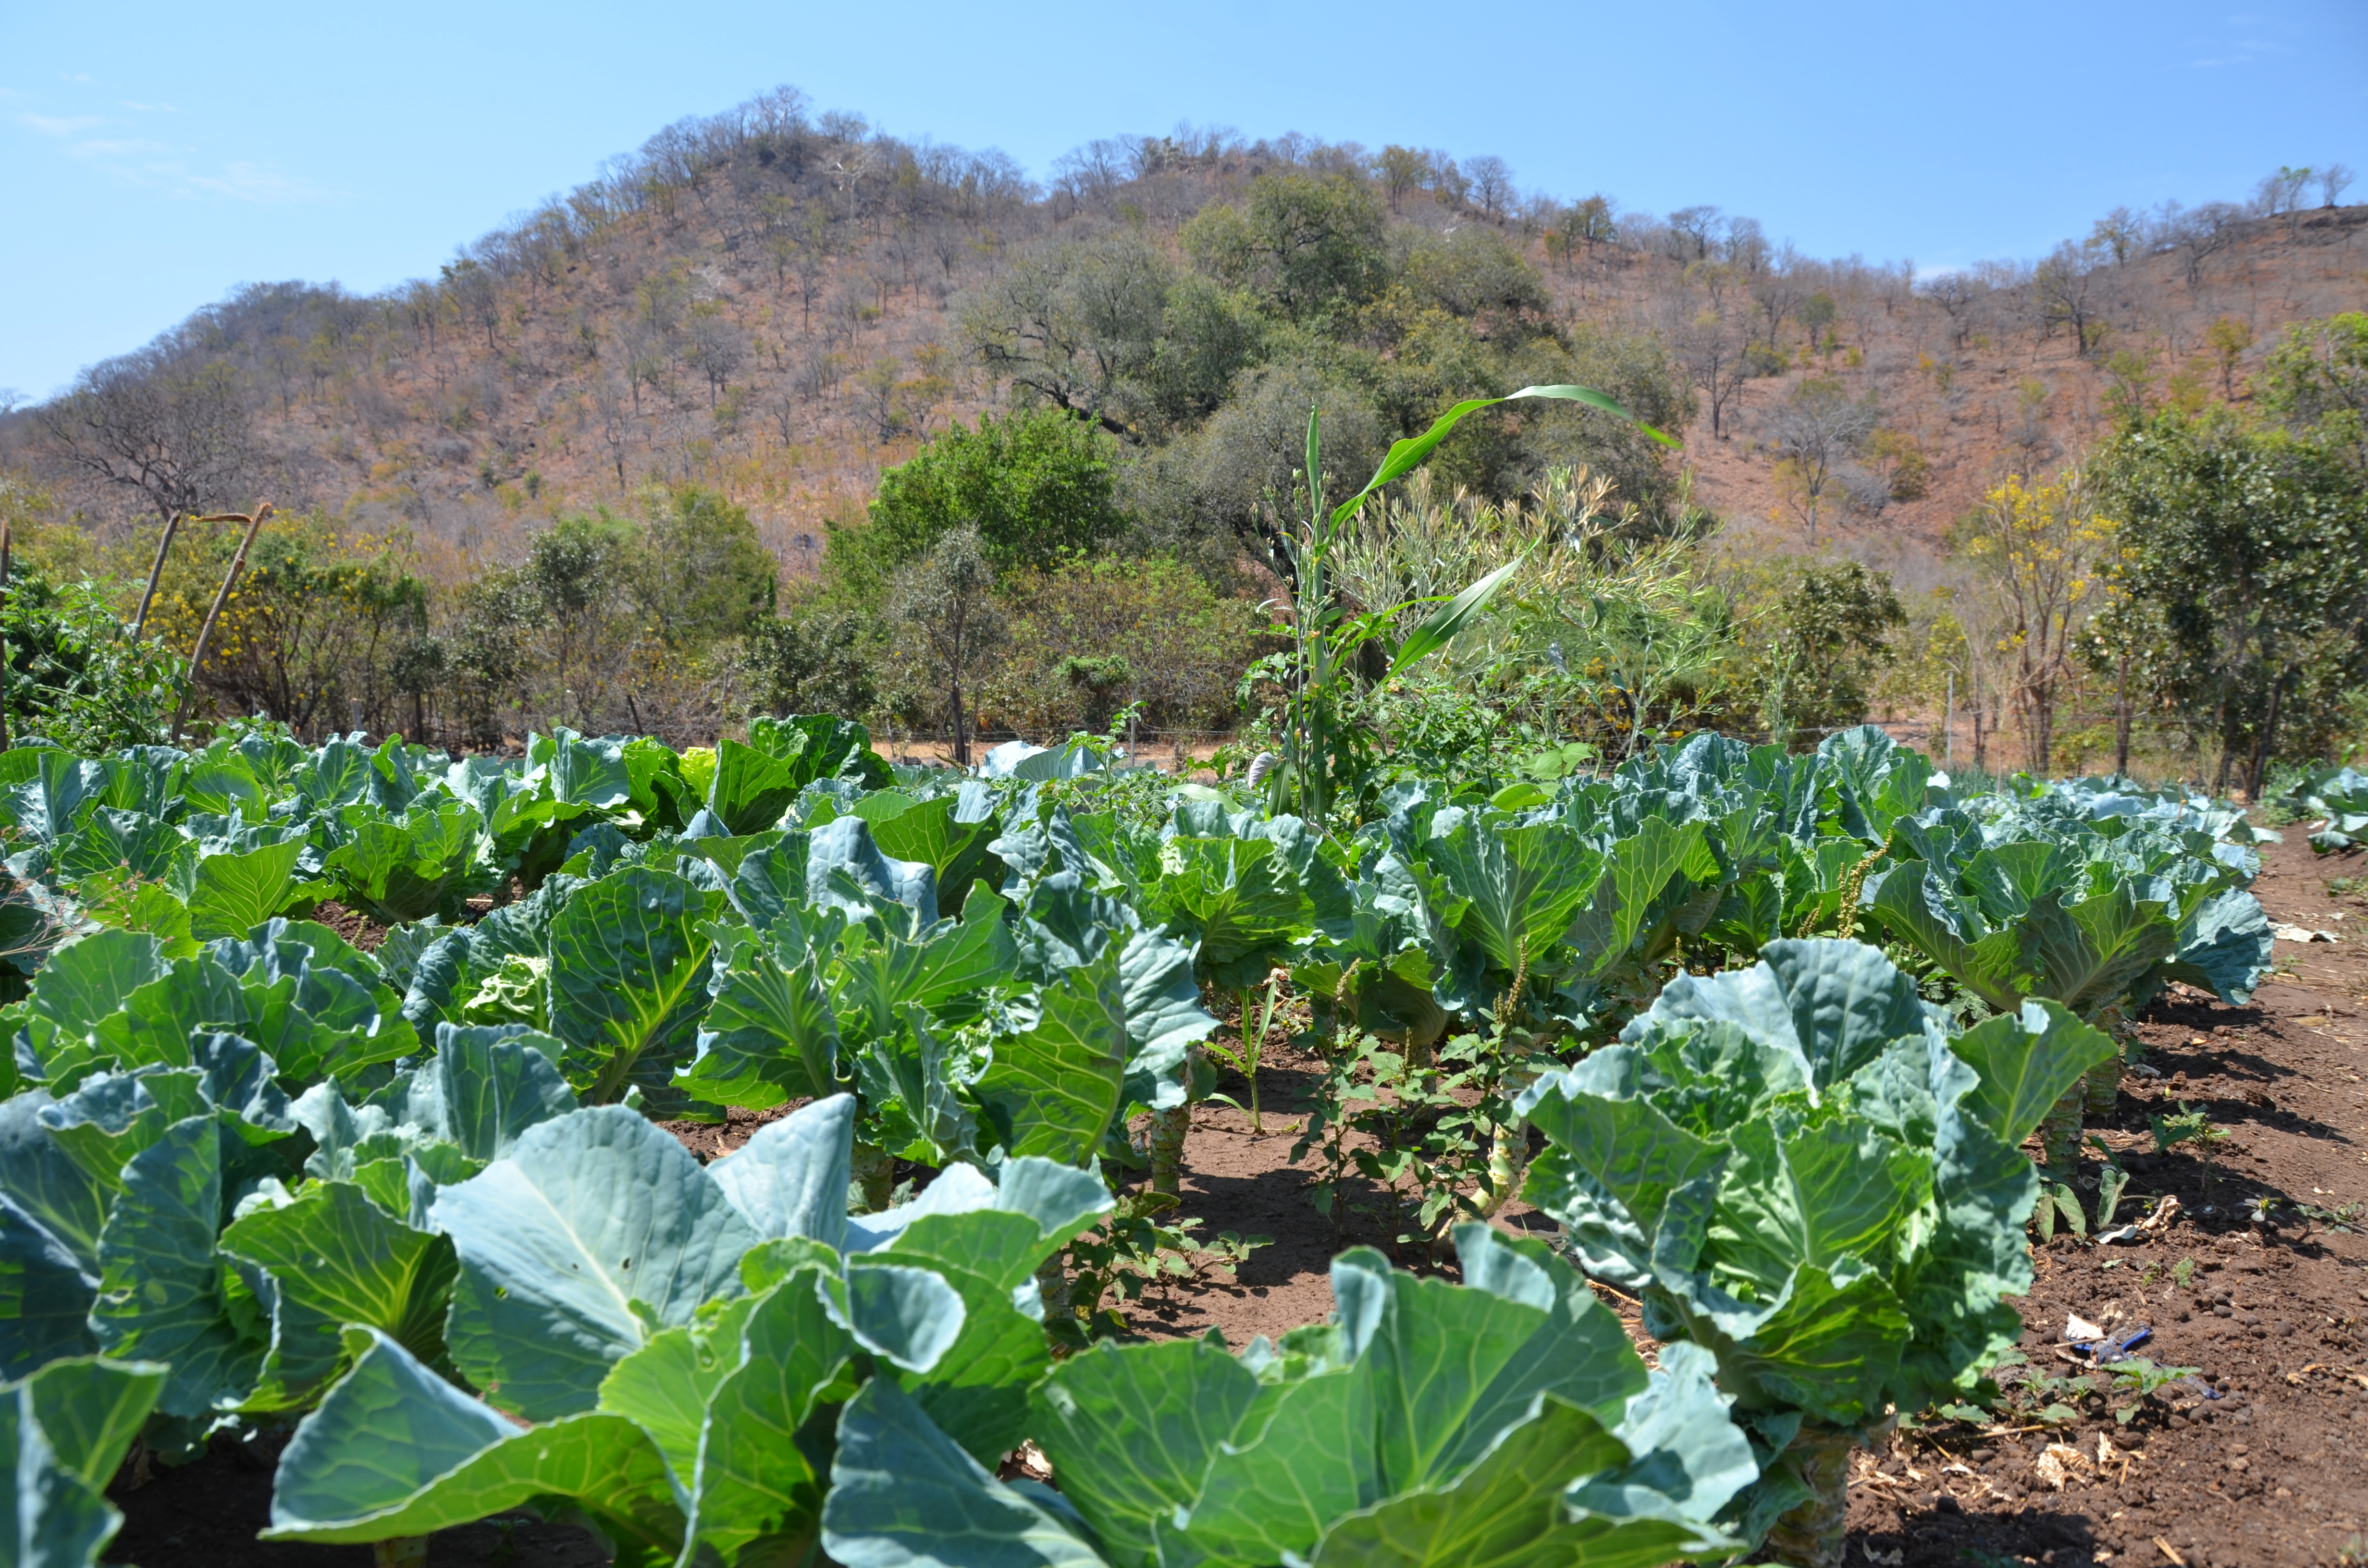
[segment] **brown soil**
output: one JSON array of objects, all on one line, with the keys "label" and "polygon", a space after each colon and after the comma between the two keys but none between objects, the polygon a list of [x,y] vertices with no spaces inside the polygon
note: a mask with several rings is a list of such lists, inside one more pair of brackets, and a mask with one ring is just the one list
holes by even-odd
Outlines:
[{"label": "brown soil", "polygon": [[[2060,1375],[2055,1348],[2068,1312],[2112,1329],[2151,1324],[2157,1337],[2139,1350],[2162,1364],[2194,1367],[2226,1391],[2217,1402],[2180,1395],[2177,1414],[2122,1425],[2099,1410],[2055,1430],[1941,1426],[1860,1457],[1850,1509],[1854,1562],[1948,1565],[2022,1562],[2210,1564],[2335,1564],[2368,1525],[2368,1477],[2354,1460],[2368,1446],[2368,1375],[2362,1319],[2368,1314],[2367,1167],[2362,1070],[2368,1063],[2368,961],[2358,943],[2368,905],[2331,896],[2328,881],[2361,873],[2360,857],[2315,858],[2295,828],[2271,848],[2257,891],[2272,919],[2340,934],[2338,943],[2277,944],[2279,976],[2242,1010],[2186,994],[2157,1004],[2139,1025],[2160,1078],[2123,1095],[2116,1125],[2102,1133],[2135,1177],[2122,1217],[2138,1197],[2176,1194],[2185,1211],[2165,1237],[2139,1245],[2091,1246],[2062,1235],[2038,1252],[2038,1285],[2023,1305],[2025,1355]],[[2182,1101],[2227,1131],[2208,1169],[2191,1142],[2157,1156],[2145,1116],[2177,1112]],[[2101,1437],[2114,1450],[2106,1466],[2077,1466],[2060,1492],[2037,1473],[2044,1444],[2073,1445],[2093,1460]],[[2260,1198],[2277,1199],[2271,1223],[2251,1222],[2243,1210]],[[2174,1278],[2181,1261],[2192,1266],[2185,1290]]]},{"label": "brown soil", "polygon": [[332,930],[364,953],[374,953],[384,943],[388,928],[371,920],[365,915],[334,901],[327,901],[317,905],[310,918]]},{"label": "brown soil", "polygon": [[[2098,1408],[2062,1426],[1945,1424],[1903,1434],[1857,1460],[1850,1507],[1850,1562],[1958,1567],[2030,1563],[2332,1564],[2368,1526],[2368,1476],[2351,1459],[2368,1448],[2368,1238],[2362,1199],[2368,1199],[2368,958],[2358,944],[2368,900],[2331,893],[2329,879],[2362,874],[2361,858],[2316,858],[2296,829],[2270,849],[2257,891],[2272,919],[2337,933],[2338,943],[2277,944],[2280,974],[2241,1010],[2185,992],[2159,1002],[2138,1024],[2160,1079],[2133,1078],[2112,1126],[2098,1130],[2134,1177],[2121,1217],[2144,1212],[2143,1199],[2175,1194],[2183,1211],[2164,1237],[2101,1248],[2062,1235],[2040,1248],[2022,1352],[2041,1370],[2069,1375],[2055,1350],[2068,1312],[2114,1328],[2150,1324],[2156,1338],[2140,1349],[2162,1364],[2195,1367],[2224,1393],[2214,1402],[2175,1388],[2174,1411],[2154,1410],[2124,1426]],[[1270,1238],[1240,1265],[1153,1287],[1128,1310],[1133,1330],[1153,1338],[1221,1330],[1233,1346],[1322,1319],[1331,1308],[1328,1259],[1342,1247],[1367,1242],[1414,1266],[1368,1189],[1337,1226],[1309,1203],[1315,1162],[1288,1160],[1321,1063],[1288,1050],[1272,1051],[1259,1078],[1267,1132],[1253,1138],[1246,1113],[1214,1105],[1195,1111],[1181,1206],[1205,1242],[1224,1233]],[[362,1549],[260,1548],[251,1539],[268,1517],[270,1444],[229,1445],[116,1497],[130,1517],[108,1559],[151,1564],[363,1563]],[[581,1532],[519,1520],[507,1531],[490,1523],[437,1536],[431,1562],[572,1565],[598,1561]],[[2190,1142],[2157,1155],[2146,1115],[2176,1113],[2183,1101],[2227,1132],[2207,1164]],[[786,1110],[669,1128],[703,1160],[731,1150]],[[2059,1491],[2038,1473],[2047,1443],[2082,1453]],[[1649,1355],[1632,1303],[1604,1291]],[[1515,1206],[1497,1222],[1520,1229],[1543,1223]],[[2242,1211],[2262,1196],[2277,1200],[2266,1224]],[[1247,1102],[1247,1085],[1227,1074],[1219,1089]]]}]

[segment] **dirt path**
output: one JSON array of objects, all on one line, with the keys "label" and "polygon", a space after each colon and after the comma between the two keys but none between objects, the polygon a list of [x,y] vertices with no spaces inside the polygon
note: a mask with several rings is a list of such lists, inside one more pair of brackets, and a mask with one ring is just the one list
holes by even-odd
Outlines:
[{"label": "dirt path", "polygon": [[[1882,1455],[1861,1455],[1850,1508],[1853,1564],[2183,1563],[2190,1568],[2368,1562],[2360,1541],[2368,1517],[2368,1389],[2362,1321],[2368,1310],[2368,1238],[2360,1232],[2368,1181],[2368,960],[2360,944],[2368,902],[2330,895],[2328,879],[2362,875],[2362,857],[2315,858],[2295,829],[2271,848],[2257,891],[2272,920],[2338,933],[2337,943],[2277,943],[2278,976],[2243,1010],[2186,994],[2157,1004],[2139,1025],[2159,1078],[2122,1097],[2116,1126],[2102,1134],[2133,1176],[2122,1218],[2137,1211],[2129,1199],[2175,1194],[2185,1211],[2165,1236],[2140,1245],[2090,1246],[2063,1234],[2038,1251],[2038,1286],[2023,1304],[2025,1356],[2052,1373],[2072,1374],[2055,1351],[2068,1312],[2116,1331],[2145,1323],[2156,1331],[2143,1353],[2162,1364],[2195,1367],[2224,1392],[2215,1402],[2180,1396],[2180,1414],[2123,1425],[2094,1407],[2062,1426],[1999,1432],[1956,1423],[1899,1438]],[[2226,1131],[2207,1166],[2191,1142],[2157,1156],[2146,1115],[2176,1115],[2184,1103]],[[2059,1491],[2040,1463],[2051,1442],[2080,1450]],[[2251,1218],[2262,1198],[2273,1199],[2269,1224]]]}]

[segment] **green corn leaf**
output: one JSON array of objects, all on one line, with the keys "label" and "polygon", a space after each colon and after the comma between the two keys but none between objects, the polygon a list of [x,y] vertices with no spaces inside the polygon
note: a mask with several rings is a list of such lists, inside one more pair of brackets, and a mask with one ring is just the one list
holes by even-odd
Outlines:
[{"label": "green corn leaf", "polygon": [[[1671,437],[1640,422],[1613,398],[1591,389],[1565,384],[1528,386],[1504,397],[1465,400],[1452,406],[1420,435],[1395,442],[1372,478],[1357,494],[1333,510],[1330,519],[1335,528],[1346,521],[1369,495],[1413,470],[1469,414],[1504,403],[1531,398],[1544,398],[1576,402],[1629,421],[1660,445],[1674,447],[1680,444]],[[1314,456],[1315,423],[1311,417],[1309,473],[1315,472]]]},{"label": "green corn leaf", "polygon": [[1526,562],[1526,554],[1476,580],[1431,614],[1398,646],[1383,678],[1391,678],[1452,642],[1466,626],[1485,612],[1497,595]]}]

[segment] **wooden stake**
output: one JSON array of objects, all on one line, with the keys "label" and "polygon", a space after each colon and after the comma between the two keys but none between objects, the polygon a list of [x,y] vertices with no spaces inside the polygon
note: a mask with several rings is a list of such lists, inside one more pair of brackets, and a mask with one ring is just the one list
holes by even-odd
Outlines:
[{"label": "wooden stake", "polygon": [[161,577],[161,574],[181,519],[181,514],[176,512],[168,518],[141,600],[130,631],[131,640],[136,643],[141,635]]},{"label": "wooden stake", "polygon": [[276,510],[271,503],[264,502],[251,515],[222,514],[197,518],[199,522],[240,521],[248,525],[222,582],[201,626],[191,656],[171,734],[172,744],[178,744],[211,631],[243,567],[261,525]]},{"label": "wooden stake", "polygon": [[[12,743],[6,714],[8,664],[8,652],[4,630],[0,631],[0,752],[10,749]],[[10,559],[12,545],[12,525],[7,521],[0,519],[0,614],[4,616],[10,580]]]}]

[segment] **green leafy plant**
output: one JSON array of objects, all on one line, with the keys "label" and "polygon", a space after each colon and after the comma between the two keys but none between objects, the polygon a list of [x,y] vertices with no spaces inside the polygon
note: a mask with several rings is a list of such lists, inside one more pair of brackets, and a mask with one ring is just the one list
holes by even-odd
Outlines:
[{"label": "green leafy plant", "polygon": [[1525,1196],[1567,1227],[1573,1254],[1591,1274],[1642,1298],[1649,1333],[1710,1347],[1727,1387],[1798,1487],[1801,1500],[1770,1540],[1778,1561],[1830,1563],[1839,1557],[1842,1464],[1850,1445],[1888,1408],[1916,1409],[1960,1396],[2021,1330],[2004,1297],[2028,1289],[2032,1276],[2020,1233],[2038,1194],[2038,1177],[2015,1149],[2067,1085],[2112,1047],[2059,1006],[2039,1001],[1951,1040],[1909,981],[1872,948],[1830,940],[1770,943],[1752,970],[1674,980],[1617,1044],[1539,1080],[1521,1104],[1552,1147],[1531,1168]]},{"label": "green leafy plant", "polygon": [[[1284,550],[1293,586],[1292,650],[1282,759],[1271,777],[1269,798],[1279,811],[1287,803],[1311,823],[1324,824],[1360,751],[1360,739],[1342,726],[1342,687],[1361,648],[1389,635],[1407,606],[1395,603],[1353,613],[1338,599],[1328,578],[1328,562],[1344,528],[1369,497],[1417,468],[1464,417],[1482,409],[1531,397],[1577,402],[1636,424],[1634,415],[1606,394],[1577,385],[1527,386],[1504,397],[1464,400],[1444,413],[1422,434],[1395,442],[1363,489],[1336,507],[1326,509],[1318,414],[1310,409],[1303,480],[1306,510]],[[1513,574],[1516,563],[1508,563],[1452,596],[1438,596],[1439,608],[1389,653],[1384,681],[1446,646],[1482,613]],[[1674,439],[1640,425],[1653,439],[1674,447]]]},{"label": "green leafy plant", "polygon": [[[1728,1419],[1704,1358],[1676,1346],[1649,1375],[1581,1282],[1535,1242],[1516,1243],[1474,1225],[1461,1233],[1468,1285],[1460,1288],[1395,1273],[1372,1251],[1344,1253],[1332,1270],[1339,1308],[1332,1323],[1232,1357],[1209,1340],[1093,1348],[1057,1366],[1031,1398],[1030,1423],[1062,1482],[1061,1494],[997,1480],[941,1435],[893,1382],[878,1378],[847,1407],[825,1520],[824,1545],[836,1560],[860,1564],[924,1556],[954,1568],[1027,1558],[1119,1568],[1146,1568],[1185,1551],[1215,1563],[1395,1562],[1428,1565],[1540,1559],[1578,1564],[1725,1558],[1740,1547],[1722,1517],[1755,1477],[1748,1442]],[[964,1539],[943,1529],[949,1516],[976,1521]],[[1448,1343],[1468,1353],[1441,1359],[1430,1348]]]},{"label": "green leafy plant", "polygon": [[821,1454],[784,1437],[837,1427],[841,1465],[866,1408],[889,1401],[926,1426],[946,1451],[992,1462],[1022,1436],[1028,1388],[1048,1366],[1044,1332],[1015,1302],[1044,1256],[1110,1204],[1098,1176],[1023,1155],[1006,1163],[998,1184],[961,1167],[920,1203],[858,1221],[845,1214],[856,1106],[844,1095],[810,1105],[707,1168],[638,1115],[617,1107],[585,1109],[534,1127],[475,1176],[436,1191],[430,1219],[458,1258],[445,1340],[452,1369],[486,1395],[474,1399],[387,1332],[347,1329],[349,1369],[299,1426],[275,1489],[269,1540],[399,1542],[539,1499],[585,1517],[636,1553],[801,1554],[816,1542],[828,1483]]}]

